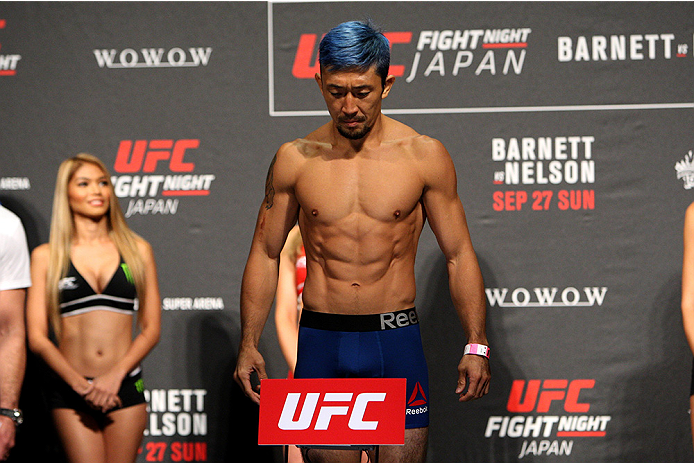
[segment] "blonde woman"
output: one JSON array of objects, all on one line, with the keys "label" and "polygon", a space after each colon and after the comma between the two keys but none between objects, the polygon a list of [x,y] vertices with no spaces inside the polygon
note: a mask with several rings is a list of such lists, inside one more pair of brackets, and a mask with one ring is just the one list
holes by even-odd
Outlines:
[{"label": "blonde woman", "polygon": [[[67,457],[71,463],[131,463],[135,461],[147,420],[147,413],[139,364],[158,342],[160,336],[161,312],[156,267],[151,246],[128,228],[114,192],[107,169],[99,159],[87,154],[80,154],[63,162],[58,171],[53,206],[49,243],[39,246],[32,252],[31,273],[33,284],[28,293],[27,308],[27,330],[30,349],[45,361],[54,374],[48,385],[47,395],[53,418]],[[139,329],[133,334],[134,316]],[[51,341],[51,328],[57,343]]]}]

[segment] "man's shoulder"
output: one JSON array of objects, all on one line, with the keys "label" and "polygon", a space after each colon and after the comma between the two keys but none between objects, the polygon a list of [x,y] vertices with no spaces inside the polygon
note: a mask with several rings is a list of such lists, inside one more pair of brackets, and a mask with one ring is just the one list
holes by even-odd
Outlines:
[{"label": "man's shoulder", "polygon": [[323,142],[314,137],[309,136],[304,138],[299,138],[282,144],[278,150],[271,164],[270,170],[276,189],[282,185],[289,186],[294,184],[303,168],[309,160],[319,157],[331,149],[330,143]]},{"label": "man's shoulder", "polygon": [[421,134],[418,134],[407,139],[413,148],[426,152],[430,152],[434,151],[439,152],[444,152],[445,150],[444,146],[439,140],[429,136]]},{"label": "man's shoulder", "polygon": [[328,131],[323,126],[302,138],[298,138],[283,144],[278,151],[278,158],[281,157],[297,160],[311,158],[316,156],[323,152],[332,148],[329,137]]},{"label": "man's shoulder", "polygon": [[11,230],[12,234],[18,227],[22,227],[21,221],[17,215],[10,210],[1,205],[0,206],[0,223],[1,225],[0,230],[8,234]]},{"label": "man's shoulder", "polygon": [[407,153],[407,157],[415,167],[426,184],[436,183],[442,179],[447,178],[451,175],[455,176],[455,167],[452,158],[442,142],[435,138],[425,135],[417,134],[411,137],[400,139],[399,143],[404,153]]},{"label": "man's shoulder", "polygon": [[397,120],[384,116],[384,119],[387,132],[387,139],[419,152],[427,153],[433,150],[440,151],[445,149],[440,141],[430,136],[417,132],[414,128]]},{"label": "man's shoulder", "polygon": [[385,139],[390,140],[403,140],[421,137],[422,135],[417,132],[414,128],[406,124],[388,116],[382,115],[381,118],[383,129],[385,133]]},{"label": "man's shoulder", "polygon": [[416,134],[408,137],[404,137],[394,141],[401,147],[403,151],[407,152],[413,160],[422,161],[426,164],[436,162],[446,161],[450,159],[450,155],[442,143],[438,140],[429,136],[420,134]]}]

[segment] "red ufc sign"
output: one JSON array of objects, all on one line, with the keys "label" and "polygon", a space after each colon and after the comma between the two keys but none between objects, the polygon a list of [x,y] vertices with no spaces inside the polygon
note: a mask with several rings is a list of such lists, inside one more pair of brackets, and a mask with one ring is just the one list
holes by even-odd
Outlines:
[{"label": "red ufc sign", "polygon": [[132,173],[141,172],[150,173],[155,171],[158,163],[162,161],[168,161],[168,167],[173,172],[190,172],[194,170],[194,163],[183,161],[187,149],[198,149],[200,143],[199,139],[184,139],[175,141],[170,139],[160,139],[156,140],[124,140],[120,142],[114,166],[114,170],[119,173]]},{"label": "red ufc sign", "polygon": [[[313,79],[316,73],[320,73],[320,65],[318,59],[318,46],[319,42],[317,34],[301,34],[292,69],[292,74],[295,78],[302,79]],[[384,36],[388,39],[391,50],[394,43],[411,43],[412,32],[385,32]],[[390,68],[388,73],[396,76],[403,76],[405,71],[405,66],[401,65],[391,64]]]},{"label": "red ufc sign", "polygon": [[[539,413],[547,413],[553,401],[563,402],[563,407],[566,412],[575,413],[585,413],[589,411],[591,404],[579,402],[579,395],[583,389],[590,389],[594,387],[596,381],[592,379],[578,379],[570,381],[563,379],[548,379],[544,380],[529,380],[526,387],[525,380],[515,380],[512,385],[507,406],[507,411],[515,413],[527,413],[535,410]],[[525,393],[523,398],[524,389]]]},{"label": "red ufc sign", "polygon": [[404,445],[406,379],[380,378],[360,379],[350,378],[346,379],[262,379],[259,424],[258,445]]}]

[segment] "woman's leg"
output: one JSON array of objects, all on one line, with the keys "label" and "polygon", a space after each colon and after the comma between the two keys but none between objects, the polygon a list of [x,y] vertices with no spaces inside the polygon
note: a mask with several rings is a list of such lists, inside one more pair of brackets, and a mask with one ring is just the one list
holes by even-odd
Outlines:
[{"label": "woman's leg", "polygon": [[63,408],[59,408],[52,411],[55,424],[66,455],[68,459],[71,463],[106,463],[103,434],[94,418],[88,414],[71,409]]},{"label": "woman's leg", "polygon": [[146,427],[147,421],[146,403],[142,403],[115,411],[108,414],[110,421],[104,428],[104,435],[107,463],[131,463],[135,462],[143,437],[143,433]]}]

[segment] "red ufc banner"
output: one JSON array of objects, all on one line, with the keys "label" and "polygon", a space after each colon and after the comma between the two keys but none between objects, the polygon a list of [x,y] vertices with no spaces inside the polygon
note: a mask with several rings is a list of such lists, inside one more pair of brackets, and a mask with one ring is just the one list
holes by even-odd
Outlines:
[{"label": "red ufc banner", "polygon": [[261,381],[261,392],[258,445],[404,445],[406,379],[380,378],[358,379],[354,378],[342,379],[266,379]]}]

